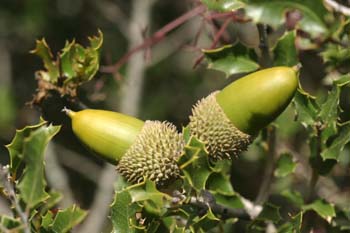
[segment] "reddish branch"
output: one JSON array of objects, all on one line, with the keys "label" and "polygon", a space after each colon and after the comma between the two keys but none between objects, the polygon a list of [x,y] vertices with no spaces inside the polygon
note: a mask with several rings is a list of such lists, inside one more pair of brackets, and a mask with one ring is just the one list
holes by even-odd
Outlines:
[{"label": "reddish branch", "polygon": [[164,39],[165,35],[177,27],[181,25],[187,21],[195,16],[205,12],[206,8],[204,5],[200,5],[188,12],[179,17],[173,21],[167,24],[162,28],[155,33],[150,37],[144,40],[144,42],[129,51],[113,65],[109,66],[101,67],[101,72],[112,73],[116,72],[122,65],[126,63],[132,54],[155,44]]},{"label": "reddish branch", "polygon": [[[218,32],[217,32],[211,45],[210,48],[211,49],[215,48],[220,39],[222,35],[225,31],[228,25],[232,20],[232,17],[230,17],[225,20],[225,21]],[[204,55],[201,55],[195,62],[194,66],[193,66],[194,68],[197,67],[204,58]]]}]

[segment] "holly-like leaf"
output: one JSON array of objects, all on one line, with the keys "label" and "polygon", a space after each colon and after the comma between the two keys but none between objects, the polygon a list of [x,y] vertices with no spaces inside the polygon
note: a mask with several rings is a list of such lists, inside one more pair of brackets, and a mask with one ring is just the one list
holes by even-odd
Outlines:
[{"label": "holly-like leaf", "polygon": [[[21,226],[21,221],[20,223],[19,219],[15,219],[11,217],[4,215],[0,215],[0,226],[1,226],[6,229],[10,232],[12,232],[11,230],[15,229],[16,228]],[[17,231],[15,232],[19,232],[21,231]]]},{"label": "holly-like leaf", "polygon": [[211,229],[218,225],[220,221],[213,213],[211,209],[209,208],[206,214],[200,217],[198,216],[193,219],[193,224],[191,224],[191,226],[194,230],[194,232],[207,232]]},{"label": "holly-like leaf", "polygon": [[298,56],[297,51],[295,45],[295,39],[296,33],[295,31],[292,31],[285,33],[279,40],[275,48],[274,49],[274,53],[275,59],[274,57],[275,62],[275,66],[294,66],[298,64]]},{"label": "holly-like leaf", "polygon": [[299,23],[299,27],[306,32],[310,33],[312,36],[316,36],[323,35],[327,32],[327,28],[322,20],[325,9],[318,7],[313,7],[316,5],[320,5],[319,1],[313,0],[308,1],[309,3],[307,4],[303,1],[295,1],[265,0],[248,0],[245,8],[248,16],[252,18],[255,22],[267,24],[275,28],[281,25],[285,22],[285,14],[288,10],[292,10],[292,9],[300,11],[302,15],[302,18]]},{"label": "holly-like leaf", "polygon": [[16,133],[11,143],[7,145],[6,146],[9,152],[10,158],[10,172],[14,179],[16,178],[16,173],[17,169],[23,160],[24,146],[25,142],[24,141],[31,133],[39,128],[45,124],[45,122],[42,122],[36,125],[28,126],[20,130],[16,130]]},{"label": "holly-like leaf", "polygon": [[67,232],[72,228],[78,224],[84,219],[87,214],[87,212],[74,205],[73,206],[64,210],[60,210],[55,217],[51,225],[50,224],[50,228],[53,232],[62,233]]},{"label": "holly-like leaf", "polygon": [[296,205],[297,207],[301,207],[304,203],[303,197],[302,196],[299,192],[295,191],[287,190],[283,190],[285,191],[282,191],[281,195],[287,199],[292,203]]},{"label": "holly-like leaf", "polygon": [[274,173],[276,177],[284,177],[295,171],[296,166],[296,164],[293,160],[293,159],[292,155],[285,153],[281,155],[277,162],[277,167]]},{"label": "holly-like leaf", "polygon": [[317,121],[317,116],[320,108],[319,107],[316,102],[316,98],[303,90],[299,88],[296,93],[293,102],[296,109],[296,113],[297,119],[305,128],[311,128],[314,126],[316,119]]},{"label": "holly-like leaf", "polygon": [[42,60],[44,64],[44,66],[47,71],[48,72],[42,71],[40,71],[39,75],[46,81],[53,83],[57,83],[59,75],[60,75],[59,68],[57,61],[54,58],[50,49],[45,40],[46,39],[41,39],[43,40],[37,40],[36,43],[36,47],[35,49],[31,51],[31,53],[39,56]]},{"label": "holly-like leaf", "polygon": [[304,205],[303,208],[304,211],[311,210],[315,211],[316,213],[327,221],[329,222],[333,219],[332,218],[336,216],[334,206],[329,203],[328,203],[323,200],[317,200],[312,203],[307,205]]},{"label": "holly-like leaf", "polygon": [[347,123],[340,128],[339,133],[332,143],[329,147],[322,151],[321,156],[324,160],[330,160],[328,159],[336,160],[338,161],[340,154],[346,144],[350,142],[350,123]]},{"label": "holly-like leaf", "polygon": [[166,206],[167,206],[166,201],[170,202],[172,198],[168,195],[164,193],[159,191],[156,187],[156,183],[149,180],[146,180],[145,182],[132,186],[128,188],[132,203],[133,202],[142,202],[147,212],[152,214],[155,215],[159,216],[163,215],[166,211],[165,205]]},{"label": "holly-like leaf", "polygon": [[181,156],[178,162],[180,168],[183,172],[186,180],[196,191],[199,191],[205,189],[206,182],[212,171],[209,165],[208,158],[208,154],[205,149],[204,143],[203,143],[194,137],[193,136],[185,147],[185,152],[183,156]]},{"label": "holly-like leaf", "polygon": [[291,217],[291,219],[286,223],[279,227],[277,232],[280,233],[300,233],[302,220],[303,214],[303,212],[301,212],[296,215]]},{"label": "holly-like leaf", "polygon": [[47,230],[48,232],[49,230],[49,228],[53,221],[54,215],[51,211],[49,211],[42,217],[41,226],[41,227]]},{"label": "holly-like leaf", "polygon": [[129,233],[136,232],[135,225],[136,225],[135,220],[136,216],[136,212],[141,209],[140,208],[137,204],[138,203],[132,203],[132,199],[130,194],[128,190],[124,188],[124,190],[116,192],[115,198],[112,204],[111,209],[111,217],[110,217],[113,225],[114,231],[114,232],[119,233]]},{"label": "holly-like leaf", "polygon": [[103,41],[103,35],[101,31],[98,31],[98,36],[88,38],[90,42],[90,47],[83,48],[80,44],[75,43],[75,41],[67,42],[60,55],[61,61],[62,74],[66,79],[64,84],[73,83],[79,84],[91,80],[98,70],[99,68],[99,51],[102,45]]},{"label": "holly-like leaf", "polygon": [[259,66],[253,59],[253,55],[254,57],[253,51],[240,44],[234,46],[230,45],[226,45],[220,48],[209,50],[203,50],[203,52],[208,61],[208,68],[224,72],[228,78],[231,75],[239,73],[244,73],[253,71],[258,70]]},{"label": "holly-like leaf", "polygon": [[51,138],[59,132],[60,126],[43,126],[31,132],[28,136],[24,138],[23,143],[23,160],[25,163],[25,168],[23,174],[19,183],[18,188],[20,191],[20,196],[22,200],[26,203],[29,208],[33,207],[39,203],[43,201],[49,197],[45,190],[46,184],[44,177],[44,156],[46,147]]},{"label": "holly-like leaf", "polygon": [[259,215],[258,214],[257,220],[267,221],[271,221],[275,223],[279,222],[281,219],[280,213],[279,211],[279,207],[274,205],[270,203],[265,203],[263,207],[263,209]]},{"label": "holly-like leaf", "polygon": [[202,0],[203,4],[205,4],[208,8],[210,10],[218,11],[223,12],[227,12],[236,10],[243,7],[244,5],[245,4],[241,1],[237,0]]},{"label": "holly-like leaf", "polygon": [[221,173],[212,173],[208,179],[207,182],[206,188],[209,190],[213,191],[213,192],[228,196],[232,196],[236,194],[235,193],[231,184],[229,177],[229,175],[225,175]]}]

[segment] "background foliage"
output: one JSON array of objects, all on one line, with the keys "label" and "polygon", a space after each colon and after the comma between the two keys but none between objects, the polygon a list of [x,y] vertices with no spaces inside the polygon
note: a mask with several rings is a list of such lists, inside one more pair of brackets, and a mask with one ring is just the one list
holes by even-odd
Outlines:
[{"label": "background foliage", "polygon": [[[36,0],[18,1],[4,0],[0,7],[0,106],[0,138],[1,142],[0,157],[1,168],[0,199],[0,232],[68,232],[72,227],[75,232],[168,232],[311,232],[350,232],[350,127],[349,68],[350,56],[350,30],[349,3],[345,1],[258,1],[252,0],[154,1],[65,0],[55,1]],[[301,63],[299,89],[292,104],[272,125],[262,132],[246,152],[231,162],[212,164],[208,161],[202,143],[189,136],[185,127],[186,152],[179,162],[183,175],[183,183],[176,183],[167,190],[158,190],[150,180],[130,187],[116,174],[113,167],[98,159],[83,147],[72,134],[68,120],[60,110],[65,106],[80,108],[85,106],[124,112],[145,119],[167,120],[176,124],[179,130],[187,124],[192,105],[200,98],[249,72],[266,67],[281,65],[293,66]],[[129,81],[133,77],[139,78],[136,83]]]}]

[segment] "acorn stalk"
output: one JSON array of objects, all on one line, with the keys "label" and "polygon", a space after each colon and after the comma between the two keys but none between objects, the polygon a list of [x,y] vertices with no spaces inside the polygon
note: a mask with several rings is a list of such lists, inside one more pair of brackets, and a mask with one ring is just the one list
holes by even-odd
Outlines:
[{"label": "acorn stalk", "polygon": [[178,178],[180,172],[176,162],[183,150],[184,142],[182,135],[178,133],[175,126],[168,122],[150,121],[145,122],[133,117],[114,112],[99,110],[93,110],[89,109],[76,112],[67,109],[63,109],[72,120],[72,129],[76,136],[87,146],[103,158],[117,165],[117,171],[126,178],[128,182],[135,183],[141,182],[146,178],[156,182],[159,185],[165,185],[172,180]]},{"label": "acorn stalk", "polygon": [[215,92],[200,101],[194,106],[190,120],[189,126],[192,134],[206,143],[206,147],[210,155],[215,160],[230,158],[239,154],[247,148],[259,131],[273,121],[277,116],[281,114],[291,101],[298,86],[297,70],[289,67],[275,67],[267,69],[261,70],[248,75],[232,83],[220,91]]}]

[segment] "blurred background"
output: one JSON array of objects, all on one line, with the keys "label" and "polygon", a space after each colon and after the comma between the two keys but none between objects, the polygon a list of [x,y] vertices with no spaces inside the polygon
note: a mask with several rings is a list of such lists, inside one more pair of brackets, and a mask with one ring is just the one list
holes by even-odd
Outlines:
[{"label": "blurred background", "polygon": [[[28,52],[34,48],[36,39],[45,38],[54,54],[62,48],[67,40],[76,40],[79,44],[88,45],[87,37],[96,35],[99,28],[103,32],[104,38],[100,63],[102,68],[114,64],[128,51],[143,42],[144,38],[148,37],[168,23],[174,20],[194,7],[197,2],[188,0],[135,0],[131,1],[117,0],[0,0],[0,145],[8,145],[17,130],[27,125],[38,123],[41,110],[29,107],[27,103],[31,101],[37,87],[34,72],[43,68],[40,58]],[[239,75],[226,79],[223,73],[207,69],[205,62],[193,69],[195,62],[201,55],[201,48],[209,48],[213,39],[215,24],[205,24],[200,16],[196,16],[167,34],[161,41],[150,48],[134,54],[121,69],[113,73],[99,72],[94,79],[79,89],[79,97],[88,107],[118,111],[146,119],[171,121],[180,129],[187,124],[192,105],[201,98],[235,80]],[[90,214],[95,222],[81,226],[80,232],[100,232],[109,228],[106,222],[107,208],[111,202],[113,193],[113,183],[117,178],[113,167],[96,158],[75,139],[67,125],[63,125],[61,132],[50,145],[47,152],[48,185],[64,193],[63,207],[75,202],[85,209],[91,209]],[[265,162],[264,153],[254,144],[247,153],[234,161],[232,177],[235,189],[246,198],[255,199],[261,182]],[[277,120],[278,134],[278,143],[280,150],[293,151],[299,161],[308,161],[303,154],[308,154],[305,133],[300,125],[294,122],[294,109],[290,108]],[[300,79],[304,89],[313,94],[323,96],[330,87],[323,81],[326,74],[325,66],[317,50],[299,50],[299,58],[303,66]],[[350,204],[349,145],[341,157],[341,161],[334,170],[335,178],[329,185],[331,192],[324,194],[331,197],[333,191],[342,193],[339,204]],[[302,175],[279,182],[274,189],[278,191],[291,184],[300,185],[299,189],[303,190]],[[257,29],[253,27],[245,27],[247,40],[252,48],[258,47],[258,38]],[[344,110],[342,116],[344,121],[350,119],[349,90],[343,92],[341,104]],[[232,23],[228,31],[231,44],[243,36],[238,23]],[[0,146],[0,163],[8,164],[8,153],[5,147]],[[10,211],[0,196],[0,212]],[[64,106],[56,106],[52,115],[60,114],[59,110]]]}]

